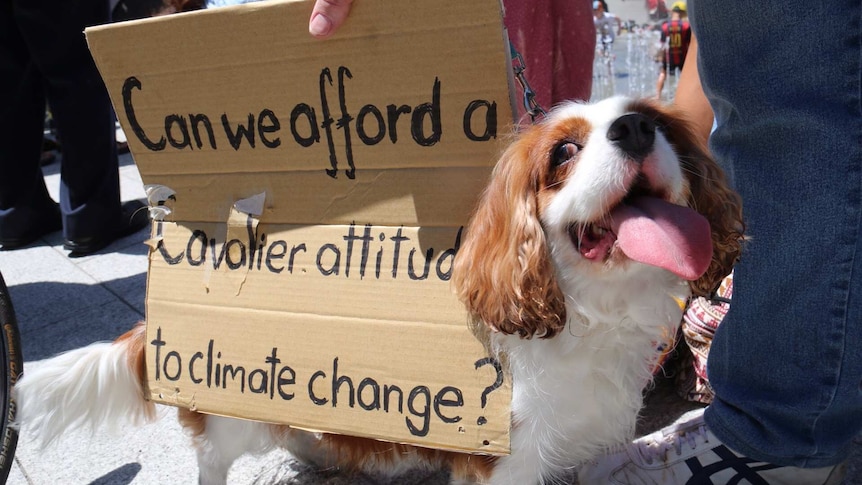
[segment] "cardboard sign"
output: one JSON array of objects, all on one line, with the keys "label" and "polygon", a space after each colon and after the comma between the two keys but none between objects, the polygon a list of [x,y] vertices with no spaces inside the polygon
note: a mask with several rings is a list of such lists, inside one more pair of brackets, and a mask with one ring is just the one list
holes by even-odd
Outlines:
[{"label": "cardboard sign", "polygon": [[440,448],[498,454],[509,452],[511,380],[470,331],[466,312],[454,296],[449,281],[465,225],[487,180],[506,133],[512,131],[509,71],[499,0],[405,2],[400,0],[365,0],[357,2],[345,26],[331,40],[315,40],[306,32],[311,2],[272,1],[90,28],[86,34],[145,184],[149,184],[159,221],[154,224],[147,293],[147,383],[151,400],[211,413]]}]

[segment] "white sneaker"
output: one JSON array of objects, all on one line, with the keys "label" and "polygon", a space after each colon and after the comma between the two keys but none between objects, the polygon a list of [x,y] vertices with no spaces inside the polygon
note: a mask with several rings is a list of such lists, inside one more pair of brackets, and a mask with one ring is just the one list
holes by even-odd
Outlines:
[{"label": "white sneaker", "polygon": [[678,484],[701,485],[740,484],[753,485],[771,485],[812,484],[838,485],[844,477],[844,465],[813,469],[781,466],[757,461],[735,453],[724,445],[707,429],[703,419],[703,408],[685,413],[674,423],[663,429],[637,439],[624,447],[613,450],[596,461],[585,465],[579,472],[579,485],[667,485]]}]

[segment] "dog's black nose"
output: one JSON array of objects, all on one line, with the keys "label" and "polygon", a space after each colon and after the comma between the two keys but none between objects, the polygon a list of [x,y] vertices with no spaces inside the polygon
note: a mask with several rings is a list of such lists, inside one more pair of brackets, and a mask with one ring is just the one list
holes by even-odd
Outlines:
[{"label": "dog's black nose", "polygon": [[607,134],[607,138],[629,156],[639,161],[644,159],[651,152],[655,139],[656,124],[651,119],[641,114],[627,114],[614,121],[608,130]]}]

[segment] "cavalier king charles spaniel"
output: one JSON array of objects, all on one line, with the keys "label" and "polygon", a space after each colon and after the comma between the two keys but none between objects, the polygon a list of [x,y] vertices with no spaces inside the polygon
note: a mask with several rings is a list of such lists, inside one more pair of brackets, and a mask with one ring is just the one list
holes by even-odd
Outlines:
[{"label": "cavalier king charles spaniel", "polygon": [[[649,101],[615,97],[593,104],[568,103],[557,107],[542,121],[521,131],[501,156],[468,228],[466,238],[456,257],[452,286],[473,317],[476,335],[507,362],[513,377],[511,455],[499,457],[463,454],[338,435],[314,433],[282,426],[201,414],[180,408],[180,421],[194,436],[202,485],[224,483],[231,463],[242,454],[281,446],[306,463],[392,476],[414,467],[449,469],[453,483],[532,484],[549,482],[633,436],[645,390],[662,356],[659,344],[674,339],[686,300],[692,295],[709,295],[730,271],[741,250],[743,224],[739,197],[727,186],[723,172],[707,154],[682,118],[665,107]],[[98,343],[55,357],[21,379],[15,387],[20,422],[48,443],[70,427],[99,425],[154,416],[154,404],[143,400],[145,327],[141,324],[112,343]]]}]

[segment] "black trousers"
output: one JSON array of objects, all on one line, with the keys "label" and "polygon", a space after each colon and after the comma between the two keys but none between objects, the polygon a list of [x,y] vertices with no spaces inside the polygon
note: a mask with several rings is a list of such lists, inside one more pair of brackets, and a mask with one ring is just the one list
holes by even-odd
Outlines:
[{"label": "black trousers", "polygon": [[114,131],[114,116],[107,92],[89,53],[83,31],[86,26],[109,22],[108,0],[1,0],[0,5],[0,238],[14,238],[30,232],[34,226],[52,215],[56,218],[56,206],[48,194],[40,167],[40,158],[46,100],[51,109],[62,147],[60,202],[65,239],[103,236],[114,231],[120,223],[120,204],[118,162]]}]

